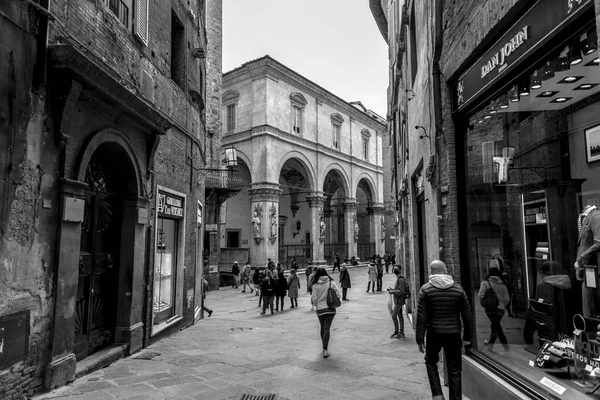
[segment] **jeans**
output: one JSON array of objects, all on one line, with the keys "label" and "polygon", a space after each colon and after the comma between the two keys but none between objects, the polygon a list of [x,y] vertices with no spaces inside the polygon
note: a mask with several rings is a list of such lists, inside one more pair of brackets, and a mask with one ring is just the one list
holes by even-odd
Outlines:
[{"label": "jeans", "polygon": [[382,289],[382,281],[383,275],[378,274],[377,277],[377,291],[381,291]]},{"label": "jeans", "polygon": [[404,320],[402,310],[402,306],[398,305],[394,305],[393,312],[391,316],[394,324],[394,332],[404,334]]},{"label": "jeans", "polygon": [[320,335],[322,342],[323,350],[327,350],[330,337],[330,330],[332,322],[336,314],[326,314],[318,317],[320,324],[321,329],[320,330]]},{"label": "jeans", "polygon": [[276,309],[279,309],[279,305],[281,305],[280,309],[283,311],[284,307],[284,301],[285,295],[281,296],[277,295],[279,296],[276,296]]},{"label": "jeans", "polygon": [[427,332],[425,358],[426,368],[431,390],[433,396],[442,396],[443,393],[438,370],[439,352],[443,349],[448,371],[449,395],[450,400],[462,400],[461,376],[462,368],[462,360],[461,356],[462,346],[462,340],[460,334],[444,335]]}]

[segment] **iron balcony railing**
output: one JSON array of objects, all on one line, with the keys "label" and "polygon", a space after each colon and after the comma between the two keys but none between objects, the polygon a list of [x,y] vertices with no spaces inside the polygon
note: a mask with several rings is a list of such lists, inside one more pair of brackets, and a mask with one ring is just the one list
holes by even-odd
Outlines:
[{"label": "iron balcony railing", "polygon": [[222,189],[227,190],[238,191],[243,188],[243,182],[241,173],[236,171],[218,170],[210,170],[206,171],[205,180],[205,187],[208,189]]},{"label": "iron balcony railing", "polygon": [[119,0],[103,0],[104,3],[109,9],[119,20],[125,27],[129,28],[129,8],[123,1]]}]

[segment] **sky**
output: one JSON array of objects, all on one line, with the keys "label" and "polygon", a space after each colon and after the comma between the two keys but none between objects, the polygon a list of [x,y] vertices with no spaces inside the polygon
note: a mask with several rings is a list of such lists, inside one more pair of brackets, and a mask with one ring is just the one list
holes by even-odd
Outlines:
[{"label": "sky", "polygon": [[369,0],[223,0],[223,72],[227,72],[249,61],[268,55],[308,79],[316,83],[347,102],[358,101],[384,118],[387,112],[386,97],[388,82],[388,66],[387,45],[377,26],[369,8]]}]

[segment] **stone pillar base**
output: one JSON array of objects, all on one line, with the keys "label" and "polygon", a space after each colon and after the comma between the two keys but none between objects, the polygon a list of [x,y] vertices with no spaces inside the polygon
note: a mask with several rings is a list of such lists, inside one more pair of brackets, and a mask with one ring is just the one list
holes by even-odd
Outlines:
[{"label": "stone pillar base", "polygon": [[129,344],[128,349],[127,355],[133,354],[142,348],[143,332],[143,324],[144,323],[140,322],[130,327],[117,327],[115,330],[115,342]]},{"label": "stone pillar base", "polygon": [[311,262],[313,266],[319,266],[328,265],[327,261],[323,259],[324,260],[312,260]]},{"label": "stone pillar base", "polygon": [[52,389],[63,386],[75,379],[76,361],[76,356],[72,353],[68,353],[67,355],[53,360],[47,365],[46,370],[44,384],[45,389]]}]

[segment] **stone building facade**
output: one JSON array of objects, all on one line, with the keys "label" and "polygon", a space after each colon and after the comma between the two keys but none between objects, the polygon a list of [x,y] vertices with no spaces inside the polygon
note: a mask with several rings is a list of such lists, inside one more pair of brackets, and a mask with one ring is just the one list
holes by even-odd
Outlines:
[{"label": "stone building facade", "polygon": [[[0,362],[0,398],[25,398],[35,392],[63,385],[79,375],[78,361],[86,358],[98,367],[109,361],[98,352],[107,348],[111,359],[138,351],[161,336],[183,329],[201,318],[201,308],[204,184],[204,176],[200,171],[207,163],[206,89],[208,75],[207,54],[220,51],[220,35],[205,25],[216,22],[219,30],[221,1],[93,0],[77,1],[4,1],[0,7],[0,74],[8,78],[0,81],[0,183],[0,333]],[[216,45],[207,47],[207,31],[219,39]],[[211,69],[212,78],[221,74]]]},{"label": "stone building facade", "polygon": [[[472,301],[475,323],[473,343],[463,358],[463,393],[471,398],[590,398],[597,382],[594,371],[600,350],[597,341],[598,312],[600,308],[596,253],[591,234],[600,197],[600,183],[597,178],[598,87],[600,83],[600,63],[598,57],[598,1],[440,1],[432,2],[371,0],[369,5],[390,50],[390,89],[388,93],[388,119],[393,119],[400,168],[398,188],[402,202],[402,256],[414,269],[416,286],[427,280],[427,264],[437,258],[445,261],[453,278],[462,284]],[[479,303],[488,275],[499,275],[511,301],[503,302],[500,325],[490,325],[492,317]],[[419,217],[419,198],[421,191],[428,201],[424,208],[427,221]],[[422,188],[418,185],[421,165],[426,173]],[[420,240],[421,232],[427,232],[427,240]]]},{"label": "stone building facade", "polygon": [[237,151],[238,169],[242,176],[242,191],[225,202],[221,216],[220,240],[221,248],[247,249],[252,267],[266,266],[268,259],[281,263],[284,268],[289,268],[293,258],[303,267],[310,263],[316,265],[331,263],[336,252],[344,259],[356,258],[365,259],[384,252],[385,218],[383,198],[383,148],[387,127],[385,121],[358,102],[348,103],[266,55],[224,74],[222,102],[223,148],[234,147]]}]

